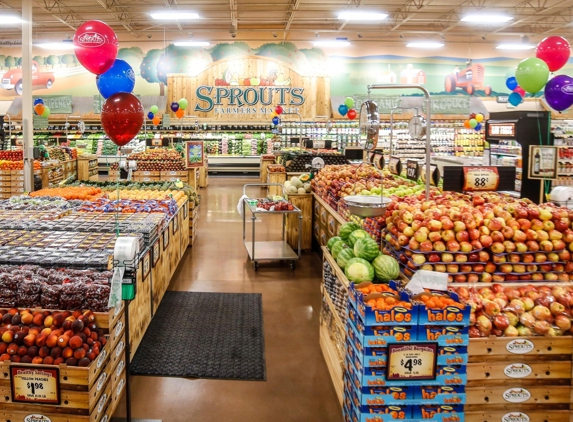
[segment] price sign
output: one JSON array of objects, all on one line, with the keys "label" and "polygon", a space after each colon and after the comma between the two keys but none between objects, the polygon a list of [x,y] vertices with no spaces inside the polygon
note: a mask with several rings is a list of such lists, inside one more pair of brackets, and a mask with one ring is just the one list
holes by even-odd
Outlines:
[{"label": "price sign", "polygon": [[391,156],[389,162],[388,167],[389,171],[393,174],[400,175],[402,171],[402,166],[400,158],[395,156]]},{"label": "price sign", "polygon": [[464,180],[463,191],[496,191],[499,186],[499,175],[497,167],[463,167],[464,175]]},{"label": "price sign", "polygon": [[377,169],[381,170],[384,168],[385,162],[384,157],[382,153],[372,153],[370,157],[370,161]]},{"label": "price sign", "polygon": [[411,180],[416,181],[418,180],[419,165],[417,161],[413,160],[409,160],[407,161],[406,170],[406,174],[407,178]]},{"label": "price sign", "polygon": [[410,343],[406,344],[392,344],[388,345],[388,353],[387,380],[434,380],[436,376],[437,348],[437,343]]},{"label": "price sign", "polygon": [[316,140],[312,141],[312,148],[317,149],[322,149],[326,148],[326,142],[323,140]]},{"label": "price sign", "polygon": [[153,246],[152,250],[153,260],[153,266],[155,267],[160,257],[160,242],[158,239]]},{"label": "price sign", "polygon": [[148,251],[146,255],[144,256],[143,261],[143,279],[145,282],[145,280],[149,274],[151,269],[151,251]]},{"label": "price sign", "polygon": [[60,395],[59,374],[59,369],[51,367],[47,368],[40,366],[11,366],[10,369],[12,396],[12,402],[52,404],[59,405],[61,401]]},{"label": "price sign", "polygon": [[162,139],[160,138],[153,138],[151,142],[152,146],[162,146]]},{"label": "price sign", "polygon": [[[430,185],[435,186],[437,186],[439,182],[440,177],[440,173],[438,168],[436,167],[438,166],[431,165],[430,168]],[[426,167],[425,165],[421,167],[420,176],[423,183],[426,183]]]}]

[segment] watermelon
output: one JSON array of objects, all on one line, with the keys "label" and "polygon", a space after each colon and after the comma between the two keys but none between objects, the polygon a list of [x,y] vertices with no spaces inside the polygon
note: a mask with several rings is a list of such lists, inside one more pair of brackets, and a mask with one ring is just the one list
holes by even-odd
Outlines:
[{"label": "watermelon", "polygon": [[348,242],[348,239],[351,233],[356,230],[361,228],[358,224],[351,222],[342,225],[339,230],[339,235],[344,242]]},{"label": "watermelon", "polygon": [[346,264],[345,269],[345,273],[348,279],[353,282],[357,284],[366,281],[372,281],[374,278],[374,269],[372,265],[367,261],[361,258],[354,258],[349,260]]},{"label": "watermelon", "polygon": [[371,239],[370,235],[365,231],[361,229],[360,229],[353,231],[350,235],[347,243],[351,246],[349,247],[354,247],[354,245],[358,239],[363,238],[369,238]]},{"label": "watermelon", "polygon": [[341,250],[349,247],[342,241],[336,241],[332,247],[331,253],[334,259],[336,259]]},{"label": "watermelon", "polygon": [[341,269],[344,269],[348,261],[354,258],[355,258],[355,256],[353,250],[349,248],[343,248],[338,255],[337,259],[337,263]]},{"label": "watermelon", "polygon": [[330,238],[327,243],[327,248],[330,252],[332,250],[332,246],[338,241],[341,241],[341,238],[337,236]]},{"label": "watermelon", "polygon": [[354,253],[356,257],[362,258],[370,262],[377,257],[380,251],[379,247],[376,241],[368,237],[369,238],[359,238],[354,245]]},{"label": "watermelon", "polygon": [[386,282],[390,280],[395,280],[399,277],[400,269],[398,261],[392,257],[387,255],[380,255],[373,260],[372,265],[375,271],[376,279],[381,281]]}]

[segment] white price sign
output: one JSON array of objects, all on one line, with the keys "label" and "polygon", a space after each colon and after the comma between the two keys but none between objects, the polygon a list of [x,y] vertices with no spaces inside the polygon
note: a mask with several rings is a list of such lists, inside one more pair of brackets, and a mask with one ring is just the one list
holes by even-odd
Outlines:
[{"label": "white price sign", "polygon": [[496,191],[499,185],[499,178],[498,169],[495,167],[464,167],[464,184],[463,191]]}]

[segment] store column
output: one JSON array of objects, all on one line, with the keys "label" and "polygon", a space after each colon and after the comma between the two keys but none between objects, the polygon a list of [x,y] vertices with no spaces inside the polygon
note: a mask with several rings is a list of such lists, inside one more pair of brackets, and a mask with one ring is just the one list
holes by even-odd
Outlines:
[{"label": "store column", "polygon": [[32,0],[22,0],[22,81],[23,85],[22,106],[22,122],[24,146],[24,190],[30,192],[33,190],[33,134],[32,74]]}]

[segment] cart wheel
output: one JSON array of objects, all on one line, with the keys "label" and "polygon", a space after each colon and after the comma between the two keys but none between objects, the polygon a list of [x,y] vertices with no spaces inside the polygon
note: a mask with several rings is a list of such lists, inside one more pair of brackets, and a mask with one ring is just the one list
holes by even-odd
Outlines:
[{"label": "cart wheel", "polygon": [[253,267],[256,272],[259,268],[259,263],[256,261],[253,262]]},{"label": "cart wheel", "polygon": [[293,271],[295,269],[296,265],[294,259],[293,261],[291,261],[290,267]]}]

